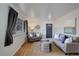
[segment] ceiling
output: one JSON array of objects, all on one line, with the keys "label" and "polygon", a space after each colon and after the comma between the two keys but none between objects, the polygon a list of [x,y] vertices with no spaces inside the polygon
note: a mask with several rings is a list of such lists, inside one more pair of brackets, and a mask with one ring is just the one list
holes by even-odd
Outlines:
[{"label": "ceiling", "polygon": [[67,14],[68,13],[73,11],[79,8],[79,4],[77,3],[17,3],[12,5],[17,6],[15,7],[19,9],[17,10],[20,10],[22,14],[26,17],[37,17],[43,19],[43,18],[48,19],[46,18],[51,19],[52,18],[53,19],[58,18]]}]

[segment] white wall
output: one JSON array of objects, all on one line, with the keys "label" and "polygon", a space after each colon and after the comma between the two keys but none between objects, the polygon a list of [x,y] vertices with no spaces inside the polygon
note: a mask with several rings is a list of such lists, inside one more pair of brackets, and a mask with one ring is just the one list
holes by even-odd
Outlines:
[{"label": "white wall", "polygon": [[[73,22],[73,18],[74,20],[76,16],[77,17],[77,21],[76,30],[76,35],[74,36],[79,36],[79,9],[76,10],[71,12],[59,18],[54,20],[54,29],[55,33],[64,33],[65,35],[64,31],[64,27],[66,22],[64,21],[67,20],[72,20]],[[73,23],[73,25],[74,25],[74,24]]]},{"label": "white wall", "polygon": [[21,32],[23,33],[18,33],[15,35],[14,35],[13,39],[14,37],[13,42],[14,43],[9,46],[5,47],[4,48],[5,36],[7,26],[8,16],[9,7],[8,4],[0,4],[0,55],[6,56],[7,55],[14,55],[16,52],[21,46],[24,42],[25,40],[25,33]]},{"label": "white wall", "polygon": [[52,24],[52,35],[53,33],[53,23],[52,22],[54,21],[50,20],[43,20],[40,24],[41,28],[40,32],[41,31],[42,34],[43,32],[43,36],[46,37],[46,24]]},{"label": "white wall", "polygon": [[[28,22],[29,31],[30,31],[35,28],[36,25],[40,25],[41,22],[40,19],[39,19],[35,17],[29,17],[31,18],[27,18]],[[34,31],[36,32],[40,31],[39,29],[38,31]]]},{"label": "white wall", "polygon": [[[49,20],[44,18],[42,19],[35,17],[33,18],[27,18],[28,20],[28,26],[31,28],[37,25],[40,25],[40,29],[37,31],[35,32],[39,32],[42,33],[42,34],[45,39],[46,35],[46,24],[54,24],[52,23],[53,21],[54,20]],[[52,32],[53,34],[53,31]]]},{"label": "white wall", "polygon": [[7,4],[0,4],[0,23],[1,21],[0,26],[0,37],[1,35],[0,40],[0,46],[3,47],[5,38],[5,34],[7,26],[8,13],[8,9],[9,11],[8,6]]}]

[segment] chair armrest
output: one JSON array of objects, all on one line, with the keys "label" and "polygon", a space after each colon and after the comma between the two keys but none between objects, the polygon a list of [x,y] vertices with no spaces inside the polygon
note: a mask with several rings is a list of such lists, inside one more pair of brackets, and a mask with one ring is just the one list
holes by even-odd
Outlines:
[{"label": "chair armrest", "polygon": [[66,51],[66,53],[79,53],[79,43],[68,43],[65,45]]}]

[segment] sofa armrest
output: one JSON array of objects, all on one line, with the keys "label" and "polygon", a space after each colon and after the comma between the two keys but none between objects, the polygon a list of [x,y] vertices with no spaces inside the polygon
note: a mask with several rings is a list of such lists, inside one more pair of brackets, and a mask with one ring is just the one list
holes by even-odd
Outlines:
[{"label": "sofa armrest", "polygon": [[79,53],[79,43],[69,43],[65,44],[65,47],[66,51],[64,52],[69,53]]}]

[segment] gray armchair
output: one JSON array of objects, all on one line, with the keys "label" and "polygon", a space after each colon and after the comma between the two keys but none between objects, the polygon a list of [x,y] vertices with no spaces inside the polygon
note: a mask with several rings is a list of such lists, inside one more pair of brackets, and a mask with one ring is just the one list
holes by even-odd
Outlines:
[{"label": "gray armchair", "polygon": [[42,37],[41,33],[37,33],[33,32],[34,33],[29,33],[29,37],[28,35],[29,39],[29,41],[32,42],[36,41],[40,41]]}]

